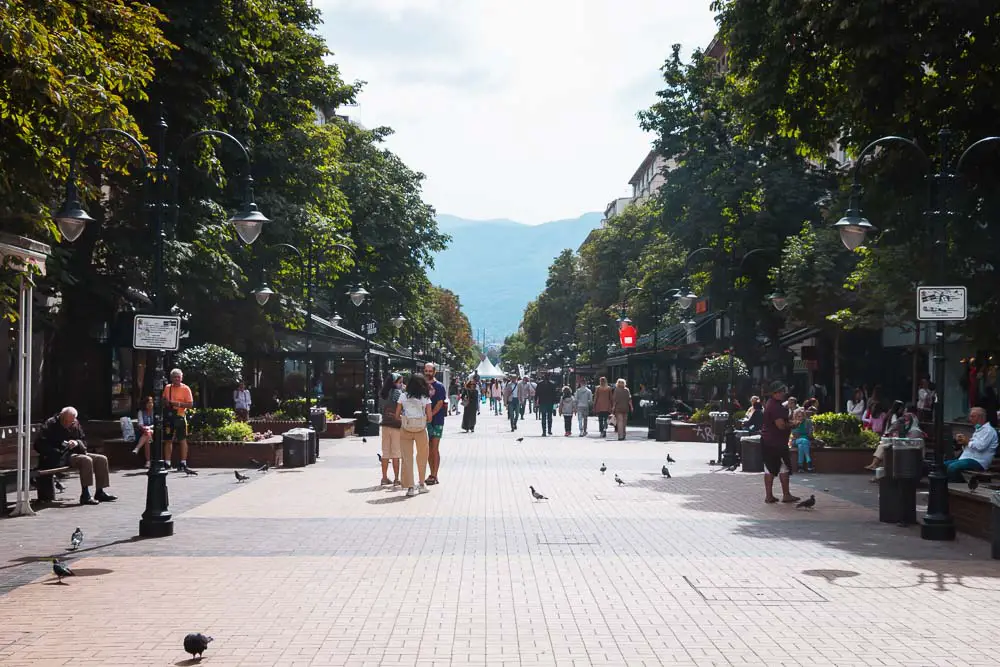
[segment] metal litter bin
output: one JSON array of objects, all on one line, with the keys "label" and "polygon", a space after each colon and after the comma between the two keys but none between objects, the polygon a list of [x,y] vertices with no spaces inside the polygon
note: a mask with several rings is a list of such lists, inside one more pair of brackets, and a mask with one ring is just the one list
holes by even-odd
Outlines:
[{"label": "metal litter bin", "polygon": [[877,474],[879,489],[879,521],[904,525],[916,523],[916,487],[923,470],[923,455],[924,445],[922,439],[899,438],[882,438],[881,443],[886,445],[882,468]]},{"label": "metal litter bin", "polygon": [[668,416],[659,416],[655,418],[655,424],[656,434],[655,432],[656,441],[661,442],[665,442],[671,440],[672,436],[672,419]]},{"label": "metal litter bin", "polygon": [[758,473],[764,472],[764,463],[760,435],[751,436],[747,435],[740,438],[742,472]]},{"label": "metal litter bin", "polygon": [[290,468],[303,467],[307,465],[308,457],[308,451],[311,445],[310,440],[310,429],[302,428],[290,429],[282,435],[282,443],[283,467]]},{"label": "metal litter bin", "polygon": [[380,435],[380,423],[375,419],[381,416],[371,411],[368,412],[367,424],[363,417],[363,413],[359,410],[354,413],[355,423],[355,430],[356,434],[365,437],[374,437]]},{"label": "metal litter bin", "polygon": [[725,411],[715,411],[708,413],[712,421],[713,433],[717,438],[724,435],[728,424],[729,417],[729,413]]},{"label": "metal litter bin", "polygon": [[319,445],[319,435],[311,424],[307,428],[309,435],[309,441],[307,449],[307,464],[314,464],[317,462]]},{"label": "metal litter bin", "polygon": [[647,439],[656,439],[656,425],[658,417],[654,406],[651,404],[647,409]]},{"label": "metal litter bin", "polygon": [[325,407],[314,407],[310,409],[309,422],[313,429],[320,435],[325,434],[327,424]]}]

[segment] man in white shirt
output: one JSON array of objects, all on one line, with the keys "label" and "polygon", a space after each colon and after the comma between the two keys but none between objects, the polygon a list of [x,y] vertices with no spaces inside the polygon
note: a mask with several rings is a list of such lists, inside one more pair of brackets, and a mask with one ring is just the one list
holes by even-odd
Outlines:
[{"label": "man in white shirt", "polygon": [[955,438],[956,442],[964,447],[960,458],[946,462],[948,476],[950,481],[960,482],[964,481],[962,471],[984,472],[990,467],[998,446],[998,435],[996,430],[986,422],[986,411],[982,408],[976,407],[971,409],[968,418],[969,422],[975,426],[975,430],[971,437],[959,433]]},{"label": "man in white shirt", "polygon": [[252,403],[250,393],[246,387],[244,382],[240,382],[237,388],[233,393],[234,411],[238,421],[247,421],[249,416],[249,411]]},{"label": "man in white shirt", "polygon": [[589,414],[590,406],[593,400],[593,392],[588,388],[584,379],[580,378],[578,381],[578,388],[575,393],[575,398],[579,437],[583,437],[587,435],[588,418]]}]

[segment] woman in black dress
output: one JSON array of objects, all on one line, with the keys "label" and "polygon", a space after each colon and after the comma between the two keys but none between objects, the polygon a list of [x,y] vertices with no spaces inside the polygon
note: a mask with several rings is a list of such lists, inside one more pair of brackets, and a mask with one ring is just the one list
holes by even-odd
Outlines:
[{"label": "woman in black dress", "polygon": [[470,380],[466,384],[463,393],[462,401],[463,405],[462,416],[462,428],[465,433],[474,432],[477,416],[477,409],[479,401],[479,393],[474,382]]}]

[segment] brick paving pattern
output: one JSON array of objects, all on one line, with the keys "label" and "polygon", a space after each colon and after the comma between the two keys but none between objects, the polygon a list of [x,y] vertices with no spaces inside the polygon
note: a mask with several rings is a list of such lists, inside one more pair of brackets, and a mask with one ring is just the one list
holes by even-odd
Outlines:
[{"label": "brick paving pattern", "polygon": [[[236,484],[231,470],[203,470],[197,478],[171,474],[169,483],[176,535],[160,540],[134,540],[144,500],[144,476],[116,474],[113,489],[122,499],[111,506],[46,508],[35,518],[0,519],[0,665],[189,665],[180,640],[191,630],[214,635],[204,665],[992,665],[991,652],[961,630],[1000,611],[1000,579],[985,542],[962,536],[954,543],[922,542],[917,529],[878,523],[875,490],[863,476],[806,476],[792,479],[798,495],[817,494],[816,511],[763,505],[760,475],[712,472],[715,444],[648,442],[644,429],[633,429],[627,442],[558,436],[543,439],[531,415],[513,435],[502,419],[482,414],[476,434],[461,434],[457,418],[446,426],[440,484],[416,499],[378,488],[377,438],[323,441],[321,463],[307,468],[256,474],[248,484]],[[76,525],[87,534],[83,549],[67,557],[79,576],[55,586],[46,557],[62,553]],[[668,450],[678,460],[668,481],[658,473]],[[527,485],[532,484],[551,499],[534,503]],[[74,478],[65,495],[71,504],[79,492]],[[620,489],[612,480],[616,472],[628,483]]]}]

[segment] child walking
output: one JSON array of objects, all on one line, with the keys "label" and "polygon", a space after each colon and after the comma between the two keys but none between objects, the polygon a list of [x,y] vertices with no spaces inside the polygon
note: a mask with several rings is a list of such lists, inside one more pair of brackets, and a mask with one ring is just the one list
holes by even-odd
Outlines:
[{"label": "child walking", "polygon": [[576,406],[576,402],[571,389],[569,386],[563,386],[561,394],[561,399],[559,405],[559,413],[563,416],[565,428],[565,436],[570,436],[573,417]]}]

